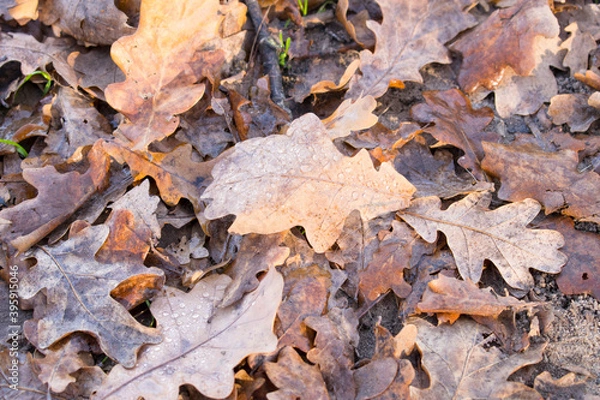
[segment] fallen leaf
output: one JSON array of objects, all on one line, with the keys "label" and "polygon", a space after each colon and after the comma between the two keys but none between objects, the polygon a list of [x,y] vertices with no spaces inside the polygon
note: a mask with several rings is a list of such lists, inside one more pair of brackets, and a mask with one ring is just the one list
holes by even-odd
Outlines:
[{"label": "fallen leaf", "polygon": [[424,131],[433,135],[440,145],[450,144],[464,151],[465,155],[459,158],[458,163],[466,169],[470,170],[479,180],[484,176],[480,166],[480,162],[484,155],[481,145],[482,140],[490,141],[497,138],[499,134],[492,132],[484,132],[483,129],[493,120],[493,110],[486,107],[476,110],[472,108],[470,100],[459,89],[451,89],[446,91],[430,91],[422,93],[427,103],[421,103],[411,107],[411,116],[416,120],[423,123],[434,123],[434,126],[422,128]]},{"label": "fallen leaf", "polygon": [[548,115],[552,118],[552,122],[557,125],[568,124],[572,132],[583,132],[587,131],[592,123],[600,118],[600,110],[588,104],[588,95],[581,93],[572,93],[570,94],[560,94],[552,97],[550,105],[548,108]]},{"label": "fallen leaf", "polygon": [[[536,65],[530,75],[520,76],[511,69],[507,69],[504,73],[494,92],[495,98],[496,111],[502,118],[507,118],[514,114],[525,115],[534,114],[545,103],[558,93],[558,84],[550,67],[561,69],[563,53],[558,45],[560,41],[559,37],[549,38],[539,36],[534,39],[533,49]],[[473,96],[480,100],[490,93],[482,88]]]},{"label": "fallen leaf", "polygon": [[129,367],[134,366],[138,349],[146,343],[157,343],[161,341],[161,335],[156,330],[139,324],[119,303],[110,296],[110,292],[123,281],[132,279],[145,274],[163,275],[162,271],[155,268],[149,269],[142,264],[119,263],[101,264],[94,259],[95,254],[109,234],[109,227],[102,225],[82,229],[77,234],[71,235],[70,239],[52,247],[38,247],[29,254],[37,259],[37,265],[32,268],[20,283],[19,295],[28,300],[44,288],[48,299],[48,305],[43,316],[28,323],[37,325],[38,339],[39,346],[44,349],[71,333],[81,331],[93,335],[98,341],[103,351],[110,357]]},{"label": "fallen leaf", "polygon": [[96,393],[93,399],[136,399],[141,395],[147,400],[176,398],[181,385],[190,384],[208,397],[223,398],[229,395],[234,387],[234,367],[249,354],[274,351],[278,340],[271,330],[276,311],[282,298],[283,278],[274,269],[270,269],[254,292],[247,294],[237,305],[226,308],[217,308],[226,288],[231,279],[224,275],[212,275],[202,280],[188,293],[166,286],[163,294],[153,301],[151,309],[165,338],[161,345],[144,347],[140,353],[137,365],[131,369],[126,369],[119,365],[115,366]]},{"label": "fallen leaf", "polygon": [[541,228],[557,230],[565,237],[565,246],[560,250],[568,256],[568,260],[561,272],[557,277],[556,281],[561,292],[568,295],[587,293],[593,295],[596,299],[600,299],[600,239],[597,233],[587,232],[575,229],[574,223],[571,218],[563,216],[549,216],[537,225]]},{"label": "fallen leaf", "polygon": [[8,62],[15,60],[20,61],[22,74],[26,76],[38,70],[46,70],[45,66],[51,63],[55,70],[68,82],[71,87],[76,88],[78,79],[76,74],[67,62],[68,54],[76,49],[72,39],[64,38],[56,38],[48,37],[42,42],[38,42],[33,36],[22,33],[15,32],[10,34],[2,32],[0,35],[0,52],[4,55],[0,61],[0,67]]},{"label": "fallen leaf", "polygon": [[100,149],[99,145],[95,145],[88,154],[89,166],[84,174],[74,171],[62,174],[58,173],[52,165],[41,168],[31,168],[23,170],[23,178],[29,183],[38,189],[38,195],[33,199],[27,200],[13,207],[0,211],[0,218],[11,222],[2,233],[2,240],[7,242],[23,253],[57,227],[79,208],[105,187],[109,163],[107,155]]},{"label": "fallen leaf", "polygon": [[316,58],[310,65],[308,70],[294,86],[290,93],[296,102],[301,103],[310,95],[326,93],[332,91],[337,91],[343,89],[347,84],[358,68],[360,61],[354,60],[350,65],[346,66],[340,63],[337,55],[334,57]]},{"label": "fallen leaf", "polygon": [[483,145],[486,156],[482,163],[482,167],[487,173],[500,179],[501,185],[498,195],[501,199],[512,201],[520,201],[527,198],[533,198],[543,204],[546,215],[559,210],[564,214],[580,220],[600,223],[600,199],[596,195],[597,189],[600,185],[600,176],[592,171],[580,173],[577,169],[578,157],[576,152],[569,150],[562,150],[558,152],[548,153],[530,145],[507,145],[484,142]]},{"label": "fallen leaf", "polygon": [[233,262],[227,269],[228,275],[232,278],[232,282],[228,286],[219,307],[226,307],[232,305],[240,300],[246,293],[254,291],[258,287],[260,282],[257,277],[260,273],[280,265],[284,263],[290,253],[288,248],[279,246],[283,241],[285,234],[279,233],[280,234],[264,235],[249,234],[243,237],[236,258]]},{"label": "fallen leaf", "polygon": [[[49,395],[49,391],[46,384],[42,383],[38,378],[32,362],[31,354],[20,351],[16,351],[16,357],[10,356],[10,350],[3,347],[0,351],[0,374],[2,377],[0,383],[0,394],[4,400],[43,400],[47,399]],[[67,398],[59,395],[55,396],[53,394],[52,398],[63,399]]]},{"label": "fallen leaf", "polygon": [[20,25],[26,25],[29,21],[38,19],[38,0],[5,0],[2,4],[2,8],[0,8],[0,13],[7,17],[11,17],[15,19]]},{"label": "fallen leaf", "polygon": [[437,196],[443,199],[447,199],[477,191],[494,190],[493,183],[474,180],[469,174],[457,175],[455,168],[454,159],[450,152],[443,150],[437,150],[432,154],[423,137],[416,137],[398,150],[394,164],[397,171],[404,176],[416,187],[415,197]]},{"label": "fallen leaf", "polygon": [[565,244],[561,233],[549,230],[535,230],[526,228],[527,224],[536,217],[540,210],[540,206],[535,200],[527,199],[492,210],[488,209],[491,198],[489,192],[476,192],[451,205],[445,210],[440,210],[441,202],[438,197],[417,198],[410,207],[400,212],[399,216],[415,229],[420,236],[428,242],[433,243],[437,238],[437,231],[444,232],[448,245],[452,251],[461,276],[476,283],[480,281],[484,259],[492,261],[506,282],[514,288],[528,290],[534,286],[533,278],[529,272],[530,268],[550,273],[558,273],[567,260],[565,255],[557,250]]},{"label": "fallen leaf", "polygon": [[169,153],[148,152],[144,154],[135,152],[128,148],[113,142],[104,142],[102,145],[104,150],[120,164],[127,163],[131,170],[135,180],[139,180],[147,176],[154,178],[163,200],[169,205],[177,205],[182,197],[190,200],[197,215],[202,209],[199,198],[202,188],[206,186],[210,177],[210,172],[215,161],[202,163],[193,161],[191,145],[187,144],[179,146]]},{"label": "fallen leaf", "polygon": [[572,77],[576,73],[580,73],[588,70],[588,58],[590,53],[597,48],[596,43],[592,35],[581,31],[577,22],[573,22],[564,29],[571,34],[559,47],[568,51],[564,58],[563,63],[564,66],[569,68]]},{"label": "fallen leaf", "polygon": [[267,399],[272,400],[280,400],[295,398],[304,398],[318,400],[324,400],[329,399],[329,395],[321,374],[316,366],[305,363],[295,350],[291,347],[284,347],[280,352],[278,356],[277,362],[269,362],[264,365],[266,371],[269,378],[278,389],[277,391],[267,394]]},{"label": "fallen leaf", "polygon": [[52,121],[51,128],[45,141],[48,147],[44,150],[44,154],[57,154],[61,160],[66,160],[73,156],[77,150],[85,146],[92,145],[99,139],[107,139],[111,137],[112,128],[106,118],[93,107],[91,99],[70,88],[60,88],[52,104]]},{"label": "fallen leaf", "polygon": [[495,90],[508,69],[512,69],[516,75],[523,76],[530,75],[536,66],[536,53],[533,48],[537,36],[543,36],[547,38],[557,37],[559,33],[559,25],[546,0],[519,0],[512,6],[494,11],[485,21],[453,43],[449,48],[459,51],[463,57],[461,68],[458,74],[458,82],[464,92],[471,93],[480,87],[490,90]]},{"label": "fallen leaf", "polygon": [[352,131],[358,131],[369,128],[377,123],[378,117],[373,112],[377,106],[376,100],[371,96],[366,96],[354,100],[348,99],[342,102],[335,112],[328,117],[322,120],[323,123],[327,129],[330,139],[335,139],[345,137],[351,134]]},{"label": "fallen leaf", "polygon": [[422,364],[430,378],[430,386],[424,389],[411,387],[411,395],[419,399],[466,398],[512,398],[543,399],[535,390],[521,383],[508,380],[509,376],[521,368],[541,361],[545,343],[533,346],[524,352],[510,355],[504,354],[496,347],[488,345],[492,338],[485,338],[489,332],[485,327],[467,319],[461,319],[454,324],[435,327],[426,321],[418,319],[410,322],[418,328],[416,343],[422,354]]},{"label": "fallen leaf", "polygon": [[557,379],[554,379],[548,371],[544,371],[535,377],[534,387],[540,394],[544,395],[544,399],[551,400],[558,400],[562,398],[580,398],[584,399],[587,397],[586,382],[588,379],[577,376],[576,374],[572,372],[568,373]]},{"label": "fallen leaf", "polygon": [[[232,213],[238,216],[228,231],[240,234],[253,233],[269,234],[283,231],[297,225],[303,226],[306,230],[308,240],[317,252],[323,252],[331,247],[341,232],[345,218],[354,210],[359,210],[364,221],[393,210],[404,208],[415,189],[388,164],[383,164],[378,172],[373,169],[368,153],[364,150],[351,158],[343,157],[330,140],[325,127],[314,114],[306,114],[291,124],[285,136],[272,136],[265,138],[257,138],[238,143],[230,154],[216,164],[212,171],[214,180],[202,195],[202,199],[212,199],[204,214],[207,219],[216,219]],[[315,209],[314,204],[323,204]]]},{"label": "fallen leaf", "polygon": [[90,353],[92,347],[94,347],[94,343],[89,343],[89,337],[79,334],[69,336],[63,341],[45,351],[45,358],[32,358],[32,363],[39,372],[37,377],[55,393],[60,393],[64,392],[70,383],[76,382],[75,373],[85,367],[94,365],[94,361]]},{"label": "fallen leaf", "polygon": [[135,28],[127,24],[127,16],[115,6],[115,2],[111,0],[104,0],[92,2],[82,2],[75,0],[52,0],[41,2],[39,9],[39,20],[46,25],[52,25],[58,37],[62,32],[88,44],[99,45],[109,45],[121,37],[135,33]]},{"label": "fallen leaf", "polygon": [[359,44],[365,48],[371,48],[375,44],[375,40],[373,32],[367,28],[367,24],[366,23],[370,18],[368,11],[364,9],[348,17],[349,5],[350,7],[349,0],[340,0],[337,2],[335,14],[338,20],[344,27],[350,36]]},{"label": "fallen leaf", "polygon": [[353,376],[357,387],[356,400],[363,400],[377,398],[385,392],[393,382],[398,372],[398,364],[396,360],[390,357],[375,359],[363,366],[353,371]]},{"label": "fallen leaf", "polygon": [[91,95],[101,100],[106,101],[104,94],[106,87],[111,84],[124,81],[126,77],[113,61],[110,56],[110,49],[106,47],[91,48],[86,52],[75,51],[68,55],[68,61],[79,77],[78,84],[82,89],[86,91]]},{"label": "fallen leaf", "polygon": [[[146,150],[149,144],[156,140],[160,140],[172,134],[179,125],[179,119],[176,115],[189,109],[204,95],[205,85],[197,82],[202,79],[209,64],[223,62],[223,54],[218,50],[212,51],[204,48],[206,43],[219,36],[219,30],[225,15],[218,0],[200,0],[171,3],[150,0],[142,3],[140,13],[140,23],[135,34],[121,38],[112,45],[111,54],[113,59],[126,76],[126,81],[109,85],[105,91],[106,99],[111,106],[125,115],[128,120],[120,125],[117,132],[128,141],[133,150]],[[197,24],[200,19],[206,23]]]},{"label": "fallen leaf", "polygon": [[[378,98],[385,93],[390,85],[398,81],[412,81],[422,83],[423,79],[419,71],[421,67],[434,62],[447,64],[451,62],[450,54],[444,44],[452,39],[460,32],[475,25],[475,19],[464,9],[473,2],[469,0],[454,0],[442,2],[431,0],[412,1],[408,0],[381,0],[377,2],[382,9],[383,17],[382,25],[370,20],[366,25],[375,33],[376,39],[375,51],[363,50],[360,54],[360,76],[356,75],[350,82],[350,88],[346,95],[347,98],[356,98],[368,95]],[[402,20],[402,24],[398,25],[398,19]]]},{"label": "fallen leaf", "polygon": [[325,316],[320,317],[310,316],[305,319],[306,325],[317,332],[315,340],[315,345],[307,354],[307,359],[318,365],[326,383],[329,393],[337,398],[344,399],[355,398],[356,392],[353,375],[350,369],[354,363],[354,349],[359,339],[357,330],[358,320],[352,309],[344,309],[334,308]]},{"label": "fallen leaf", "polygon": [[366,303],[373,304],[379,297],[392,290],[397,297],[402,298],[407,297],[411,290],[411,286],[404,280],[404,269],[410,268],[409,264],[412,252],[412,245],[416,238],[413,231],[410,230],[407,225],[397,221],[392,221],[392,230],[386,237],[382,239],[378,249],[373,255],[372,261],[368,264],[367,268],[359,272],[359,291],[364,296]]}]

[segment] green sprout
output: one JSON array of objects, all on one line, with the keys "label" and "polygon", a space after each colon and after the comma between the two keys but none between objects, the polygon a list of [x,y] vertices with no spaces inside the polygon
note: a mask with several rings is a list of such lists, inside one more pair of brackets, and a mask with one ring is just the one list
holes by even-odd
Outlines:
[{"label": "green sprout", "polygon": [[317,13],[319,13],[324,12],[326,8],[330,5],[334,5],[336,3],[332,0],[328,0],[322,4],[317,11]]},{"label": "green sprout", "polygon": [[25,158],[29,155],[28,154],[27,150],[24,148],[18,143],[11,140],[5,139],[0,139],[0,143],[12,146],[16,148],[16,150],[21,157]]},{"label": "green sprout", "polygon": [[26,76],[21,83],[20,83],[15,92],[14,97],[16,97],[17,93],[22,86],[29,81],[33,77],[39,75],[43,77],[46,81],[46,83],[43,90],[43,95],[45,96],[49,91],[51,87],[52,83],[52,78],[49,73],[48,73],[44,71],[34,71],[34,72]]},{"label": "green sprout", "polygon": [[306,16],[308,13],[308,0],[297,0],[298,5],[302,16]]},{"label": "green sprout", "polygon": [[279,35],[279,54],[278,56],[279,64],[282,68],[286,66],[287,60],[289,56],[288,54],[291,43],[291,39],[289,36],[284,42],[283,38],[283,34],[280,30]]}]

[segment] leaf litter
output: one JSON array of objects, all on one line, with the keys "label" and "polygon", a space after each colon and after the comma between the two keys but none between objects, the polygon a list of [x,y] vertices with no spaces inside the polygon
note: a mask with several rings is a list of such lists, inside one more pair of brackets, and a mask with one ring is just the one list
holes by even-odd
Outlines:
[{"label": "leaf litter", "polygon": [[[598,256],[599,147],[597,139],[600,80],[595,51],[600,29],[600,7],[587,1],[378,0],[374,1],[208,0],[77,3],[72,1],[28,2],[7,0],[0,5],[2,143],[22,143],[28,154],[3,144],[0,185],[0,229],[3,289],[18,301],[26,320],[16,341],[1,343],[2,396],[30,398],[288,398],[292,397],[353,399],[396,398],[582,398],[600,394]],[[275,53],[255,46],[249,14],[256,13]],[[52,88],[48,96],[40,90],[36,70],[51,74]],[[268,73],[269,56],[276,55],[283,82]],[[13,359],[23,373],[13,388],[9,368]],[[17,358],[10,350],[22,346]]]}]

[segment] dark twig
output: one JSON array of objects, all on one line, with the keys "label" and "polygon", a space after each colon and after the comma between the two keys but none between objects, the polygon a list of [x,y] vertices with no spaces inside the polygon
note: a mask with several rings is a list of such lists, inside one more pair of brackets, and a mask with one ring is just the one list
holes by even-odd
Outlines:
[{"label": "dark twig", "polygon": [[283,87],[281,71],[279,67],[277,48],[275,44],[271,42],[269,34],[264,25],[263,16],[259,5],[256,0],[245,0],[251,20],[256,30],[258,39],[258,48],[263,62],[263,66],[269,77],[271,96],[272,101],[287,111],[284,101],[285,97]]}]

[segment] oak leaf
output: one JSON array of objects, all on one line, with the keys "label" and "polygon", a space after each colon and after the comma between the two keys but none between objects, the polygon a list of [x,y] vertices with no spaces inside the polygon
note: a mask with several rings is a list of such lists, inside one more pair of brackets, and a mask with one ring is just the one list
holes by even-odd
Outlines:
[{"label": "oak leaf", "polygon": [[587,131],[592,123],[600,118],[600,109],[589,105],[589,96],[582,93],[571,93],[569,94],[559,94],[551,98],[550,106],[548,108],[548,114],[551,118],[553,123],[557,125],[568,124],[572,132],[583,132]]},{"label": "oak leaf", "polygon": [[578,172],[577,167],[579,162],[577,152],[570,150],[563,150],[551,153],[530,145],[507,145],[484,142],[483,146],[486,155],[481,166],[490,174],[499,178],[502,183],[498,195],[502,200],[520,201],[526,198],[533,198],[543,204],[546,215],[559,210],[564,214],[580,220],[600,223],[600,198],[596,195],[600,185],[600,177],[595,171]]},{"label": "oak leaf", "polygon": [[322,120],[328,131],[328,135],[332,140],[350,135],[352,131],[358,131],[370,128],[378,122],[378,118],[373,112],[377,106],[377,101],[371,96],[365,96],[354,100],[348,99],[342,102],[334,112],[328,117]]},{"label": "oak leaf", "polygon": [[130,142],[133,150],[145,150],[151,142],[162,139],[173,133],[179,124],[179,119],[176,115],[190,109],[204,94],[205,85],[197,82],[202,79],[213,64],[218,65],[223,62],[223,53],[219,50],[211,50],[206,47],[207,42],[218,37],[221,24],[225,18],[228,5],[221,6],[219,0],[198,0],[167,3],[161,1],[151,0],[142,2],[140,13],[140,22],[135,34],[121,38],[112,45],[111,54],[113,59],[126,76],[126,81],[109,85],[105,91],[106,99],[111,106],[124,114],[129,119],[120,125],[117,132]]},{"label": "oak leaf", "polygon": [[564,66],[568,67],[572,76],[576,73],[580,73],[588,70],[588,61],[589,53],[597,48],[596,42],[590,33],[580,31],[578,22],[574,22],[565,27],[565,31],[570,33],[569,38],[564,41],[560,46],[563,49],[567,49],[567,53],[564,58],[563,63]]},{"label": "oak leaf", "polygon": [[[10,400],[43,400],[49,398],[48,387],[38,377],[32,361],[33,359],[31,353],[20,351],[16,352],[16,357],[12,356],[9,348],[2,347],[0,350],[0,374],[2,378],[0,385],[0,395],[3,399]],[[18,376],[13,377],[9,368],[14,365],[17,365]],[[67,399],[59,395],[53,397],[59,399]]]},{"label": "oak leaf", "polygon": [[530,75],[536,66],[536,52],[532,50],[537,36],[542,36],[549,38],[557,37],[559,33],[559,25],[546,0],[519,0],[512,6],[494,11],[485,21],[453,43],[451,48],[462,53],[463,61],[457,79],[463,91],[470,94],[480,87],[490,90],[495,90],[508,69],[512,69],[516,75],[523,76]]},{"label": "oak leaf", "polygon": [[493,111],[489,108],[473,109],[470,100],[457,88],[444,91],[428,91],[423,93],[426,103],[417,104],[410,109],[413,119],[423,123],[434,123],[433,127],[427,127],[423,130],[438,139],[438,145],[450,144],[464,151],[465,155],[459,158],[458,163],[465,168],[470,170],[479,179],[484,178],[480,166],[480,162],[484,155],[481,145],[481,140],[492,140],[499,136],[495,133],[482,131],[493,120]]},{"label": "oak leaf", "polygon": [[79,87],[91,95],[103,101],[106,101],[104,94],[106,87],[111,84],[125,80],[124,74],[113,61],[110,56],[110,48],[106,47],[89,48],[87,52],[82,52],[76,51],[69,54],[68,61],[73,68],[79,78],[78,83]]},{"label": "oak leaf", "polygon": [[347,84],[356,71],[359,65],[359,61],[355,60],[346,67],[340,63],[337,55],[334,57],[330,57],[321,59],[317,58],[310,64],[309,69],[296,83],[290,93],[296,102],[301,103],[311,95],[325,93],[343,89]]},{"label": "oak leaf", "polygon": [[398,155],[394,162],[396,170],[408,179],[417,189],[415,197],[435,196],[446,199],[476,191],[493,190],[493,183],[474,180],[472,176],[466,174],[458,175],[455,166],[454,159],[451,153],[445,150],[437,150],[432,154],[423,137],[416,137],[396,151]]},{"label": "oak leaf", "polygon": [[419,399],[466,398],[494,399],[511,398],[543,399],[537,392],[521,383],[507,380],[510,375],[524,366],[534,364],[542,360],[542,353],[546,344],[532,346],[524,352],[510,355],[504,354],[496,347],[486,345],[490,340],[484,338],[490,333],[485,327],[467,319],[461,319],[454,324],[436,327],[423,320],[409,321],[418,328],[416,343],[422,354],[422,363],[430,379],[430,386],[422,390],[411,386],[411,395]]},{"label": "oak leaf", "polygon": [[109,166],[109,160],[107,156],[98,145],[94,145],[88,154],[89,167],[85,173],[74,171],[62,174],[58,173],[53,165],[40,168],[26,168],[23,172],[23,178],[38,189],[38,195],[33,199],[27,200],[13,207],[0,211],[0,220],[10,221],[10,225],[6,227],[2,233],[2,240],[8,242],[20,252],[24,252],[57,227],[86,202],[104,188],[107,182],[107,174]]},{"label": "oak leaf", "polygon": [[298,225],[305,227],[308,240],[317,252],[324,252],[335,242],[342,230],[345,218],[354,210],[359,210],[364,222],[384,213],[405,208],[415,189],[406,179],[394,171],[390,164],[383,164],[378,172],[374,169],[368,154],[364,149],[352,158],[342,156],[328,137],[328,132],[320,120],[313,114],[306,114],[292,123],[285,136],[274,136],[251,139],[236,145],[232,152],[216,164],[212,171],[214,180],[202,195],[202,199],[212,199],[204,214],[207,219],[216,219],[232,213],[238,216],[228,231],[243,234],[251,232],[265,234],[280,232]]},{"label": "oak leaf", "polygon": [[295,350],[291,347],[284,347],[280,352],[276,363],[272,362],[265,363],[264,367],[269,378],[279,390],[267,394],[267,399],[272,400],[282,400],[294,398],[304,398],[318,400],[325,400],[329,398],[326,386],[318,367],[305,363]]},{"label": "oak leaf", "polygon": [[93,335],[98,341],[102,350],[110,357],[129,367],[135,364],[137,350],[146,343],[157,343],[161,341],[160,333],[156,330],[139,324],[119,303],[110,296],[110,292],[122,282],[146,274],[163,275],[162,271],[155,268],[149,269],[142,264],[121,263],[103,264],[96,261],[94,256],[109,234],[109,227],[102,225],[85,228],[73,235],[66,241],[52,247],[38,247],[31,252],[31,256],[37,258],[37,263],[22,280],[19,293],[22,298],[29,299],[45,288],[48,303],[44,316],[29,323],[37,325],[38,343],[43,350],[72,332],[82,331]]},{"label": "oak leaf", "polygon": [[566,256],[557,250],[564,244],[563,236],[556,231],[527,229],[526,225],[539,213],[541,207],[535,200],[529,199],[506,205],[494,210],[488,210],[491,199],[490,192],[476,192],[451,205],[445,210],[440,210],[441,202],[437,197],[419,198],[413,201],[411,206],[399,213],[400,217],[413,227],[422,238],[431,243],[437,240],[437,231],[444,232],[448,244],[456,260],[459,272],[464,279],[477,283],[481,277],[484,260],[492,261],[506,282],[512,287],[527,290],[535,285],[529,270],[531,268],[550,273],[558,273],[566,261]]},{"label": "oak leaf", "polygon": [[281,299],[283,280],[280,274],[272,268],[265,276],[256,290],[248,294],[236,306],[217,308],[231,279],[224,275],[212,275],[201,281],[188,293],[168,287],[164,288],[164,293],[153,301],[151,310],[165,338],[161,344],[144,348],[140,353],[137,365],[128,370],[119,365],[115,366],[93,398],[98,399],[136,399],[141,395],[147,400],[177,398],[180,385],[190,384],[208,397],[223,398],[229,395],[234,387],[234,367],[249,354],[276,350],[277,338],[272,332],[273,320]]},{"label": "oak leaf", "polygon": [[39,8],[39,21],[47,25],[53,26],[55,34],[63,32],[85,43],[96,45],[110,45],[122,36],[130,35],[135,32],[135,28],[127,24],[127,15],[117,8],[114,1],[108,0],[103,0],[91,2],[83,2],[75,0],[52,0],[43,2]]},{"label": "oak leaf", "polygon": [[[350,82],[350,88],[345,97],[352,98],[367,95],[377,98],[383,95],[390,85],[397,85],[402,81],[414,81],[422,84],[423,80],[419,71],[421,67],[434,62],[447,64],[451,62],[450,54],[444,44],[454,38],[459,32],[475,25],[475,18],[464,9],[475,2],[468,0],[450,0],[442,2],[431,0],[378,0],[383,14],[383,23],[379,24],[368,20],[367,25],[376,35],[375,51],[363,50],[360,54],[360,69],[362,75],[354,77]],[[400,18],[403,24],[397,24]]]}]

